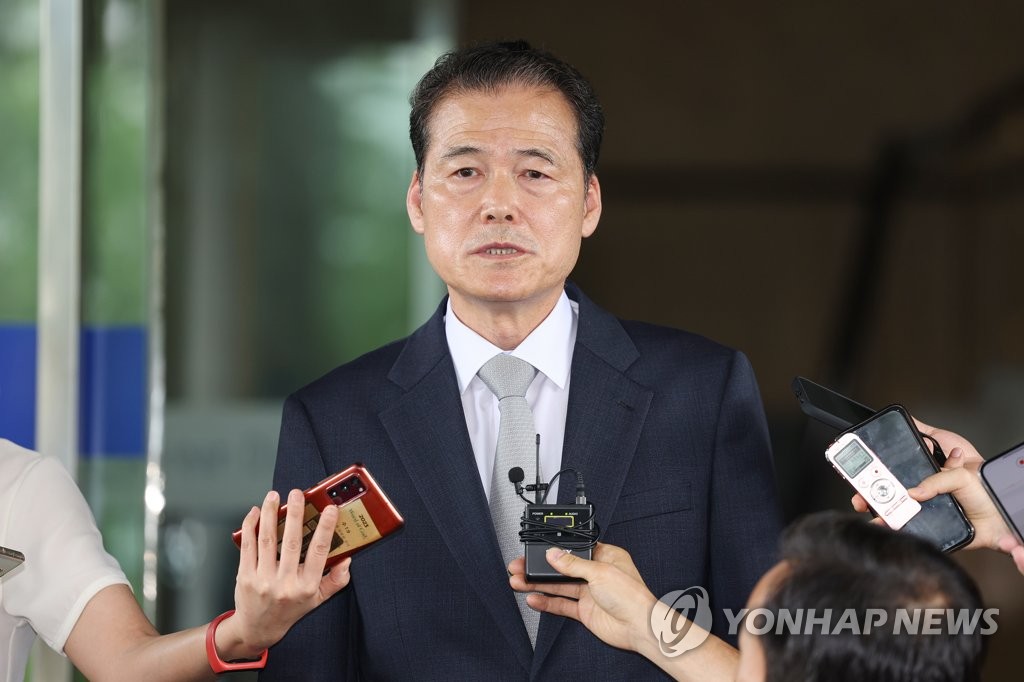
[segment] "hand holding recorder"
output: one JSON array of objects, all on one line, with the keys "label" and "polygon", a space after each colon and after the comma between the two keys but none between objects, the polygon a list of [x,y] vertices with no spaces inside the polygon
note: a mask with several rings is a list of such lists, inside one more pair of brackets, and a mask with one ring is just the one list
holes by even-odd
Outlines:
[{"label": "hand holding recorder", "polygon": [[[878,468],[878,475],[868,475],[863,485],[850,481],[863,499],[871,498],[871,506],[890,527],[911,533],[929,542],[944,552],[951,552],[967,545],[974,539],[974,529],[955,498],[948,494],[942,493],[920,503],[920,509],[911,514],[895,511],[897,498],[907,500],[901,507],[906,513],[908,504],[911,508],[920,501],[909,496],[906,490],[918,486],[927,478],[940,471],[939,466],[907,411],[901,405],[891,405],[842,434],[826,455],[839,473],[843,475],[843,466],[836,466],[835,453],[838,444],[854,434],[862,446],[873,455],[870,471]],[[858,483],[864,475],[858,475]]]},{"label": "hand holding recorder", "polygon": [[581,582],[535,584],[527,582],[524,558],[519,558],[509,564],[510,586],[517,591],[529,593],[527,603],[536,610],[577,620],[606,644],[639,653],[677,680],[732,680],[736,678],[739,659],[737,650],[710,633],[701,645],[681,656],[667,655],[661,648],[664,644],[660,638],[669,634],[652,634],[652,625],[656,620],[672,628],[671,636],[692,632],[695,636],[701,628],[665,603],[658,600],[645,583],[628,552],[619,546],[599,543],[594,547],[592,560],[552,547],[547,550],[547,560],[558,572]]},{"label": "hand holding recorder", "polygon": [[[1020,572],[1024,575],[1024,546],[1020,544],[1019,533],[1024,526],[1024,508],[1019,503],[1016,508],[1008,500],[1014,498],[1023,503],[1020,492],[1024,492],[1024,464],[1019,463],[1024,457],[1024,443],[986,462],[969,440],[954,432],[933,427],[916,419],[915,423],[921,433],[933,437],[949,455],[942,471],[930,476],[908,491],[915,500],[925,502],[941,494],[952,494],[960,504],[975,529],[975,537],[966,549],[988,548],[1010,554]],[[856,511],[867,511],[868,506],[862,495],[856,494],[850,501]]]},{"label": "hand holding recorder", "polygon": [[594,549],[592,561],[550,546],[546,553],[547,561],[561,574],[577,579],[574,583],[546,583],[542,585],[528,582],[524,558],[515,559],[508,566],[511,588],[521,592],[528,592],[527,603],[536,610],[572,618],[580,622],[606,643],[619,648],[637,650],[641,639],[647,639],[646,623],[657,599],[646,586],[630,556],[625,550],[616,546],[598,543]]}]

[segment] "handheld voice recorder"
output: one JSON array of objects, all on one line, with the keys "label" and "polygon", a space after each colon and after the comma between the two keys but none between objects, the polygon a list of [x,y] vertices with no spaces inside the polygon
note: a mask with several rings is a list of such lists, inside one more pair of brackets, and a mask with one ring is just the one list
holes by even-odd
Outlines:
[{"label": "handheld voice recorder", "polygon": [[826,451],[826,458],[837,472],[856,489],[880,518],[892,529],[899,530],[922,510],[920,503],[911,498],[907,490],[857,434],[847,433],[839,437]]}]

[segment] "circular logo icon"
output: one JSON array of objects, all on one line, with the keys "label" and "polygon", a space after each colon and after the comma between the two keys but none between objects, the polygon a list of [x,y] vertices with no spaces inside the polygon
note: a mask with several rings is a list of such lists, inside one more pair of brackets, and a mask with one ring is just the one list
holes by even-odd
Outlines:
[{"label": "circular logo icon", "polygon": [[709,637],[712,619],[707,592],[703,587],[695,586],[684,590],[672,591],[659,599],[670,607],[666,614],[661,614],[658,609],[652,610],[650,620],[652,631],[659,642],[659,648],[664,656],[675,657],[700,645]]}]

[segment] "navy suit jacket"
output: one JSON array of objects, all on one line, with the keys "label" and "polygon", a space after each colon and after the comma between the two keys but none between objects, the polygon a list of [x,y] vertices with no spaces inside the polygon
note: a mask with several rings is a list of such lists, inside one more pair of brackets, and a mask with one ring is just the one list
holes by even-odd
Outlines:
[{"label": "navy suit jacket", "polygon": [[[534,652],[509,585],[471,447],[444,328],[444,303],[431,319],[409,337],[383,347],[338,368],[287,398],[273,485],[279,492],[307,487],[357,460],[364,463],[404,516],[406,527],[355,556],[350,586],[301,620],[272,650],[261,680],[567,680],[593,677],[604,680],[663,679],[663,674],[643,657],[605,645],[575,621],[543,613]],[[781,524],[766,422],[752,369],[743,354],[686,332],[613,318],[569,284],[567,294],[579,303],[578,333],[573,356],[562,465],[582,472],[604,541],[626,547],[655,596],[699,585],[708,590],[717,634],[724,634],[723,608],[740,609],[760,575],[773,563]],[[572,502],[573,486],[561,485],[559,503]]]}]

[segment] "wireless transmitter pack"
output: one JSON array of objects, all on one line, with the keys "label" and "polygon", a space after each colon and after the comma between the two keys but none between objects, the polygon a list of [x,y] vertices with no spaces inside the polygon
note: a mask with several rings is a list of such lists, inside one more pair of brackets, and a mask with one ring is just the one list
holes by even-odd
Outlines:
[{"label": "wireless transmitter pack", "polygon": [[[546,553],[549,548],[556,547],[590,560],[600,530],[594,518],[594,506],[587,501],[581,474],[573,469],[565,469],[557,473],[548,484],[538,483],[524,487],[520,485],[525,476],[522,468],[516,467],[509,471],[509,479],[515,486],[517,494],[522,497],[522,491],[535,491],[535,502],[523,498],[526,504],[521,522],[520,537],[524,544],[526,581],[533,583],[556,583],[585,582],[581,579],[564,576],[548,563]],[[561,474],[572,470],[577,476],[576,499],[575,504],[545,504],[548,489]],[[539,434],[537,440],[539,451]]]}]

